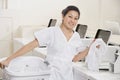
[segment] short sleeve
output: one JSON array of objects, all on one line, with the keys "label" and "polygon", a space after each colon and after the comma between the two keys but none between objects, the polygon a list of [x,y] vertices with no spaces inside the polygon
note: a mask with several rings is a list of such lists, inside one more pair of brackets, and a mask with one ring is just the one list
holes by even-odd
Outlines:
[{"label": "short sleeve", "polygon": [[51,31],[50,30],[52,29],[46,28],[44,29],[43,29],[34,33],[35,39],[37,39],[39,44],[39,46],[47,46],[50,42],[50,33]]}]

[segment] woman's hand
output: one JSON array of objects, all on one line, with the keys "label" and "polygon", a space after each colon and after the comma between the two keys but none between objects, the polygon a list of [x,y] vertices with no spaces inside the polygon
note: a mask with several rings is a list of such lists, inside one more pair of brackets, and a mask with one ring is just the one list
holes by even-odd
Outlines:
[{"label": "woman's hand", "polygon": [[99,49],[100,47],[100,45],[98,45],[95,47]]},{"label": "woman's hand", "polygon": [[[95,38],[91,43],[89,47],[91,47],[91,46],[96,40]],[[100,45],[98,45],[95,47],[99,49],[100,47]]]},{"label": "woman's hand", "polygon": [[3,69],[7,66],[8,66],[9,62],[7,59],[0,62],[0,68]]}]

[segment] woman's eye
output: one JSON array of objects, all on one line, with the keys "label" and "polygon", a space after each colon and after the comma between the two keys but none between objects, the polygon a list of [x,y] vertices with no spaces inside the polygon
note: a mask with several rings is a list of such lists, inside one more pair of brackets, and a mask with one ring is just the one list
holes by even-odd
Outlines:
[{"label": "woman's eye", "polygon": [[75,18],[75,20],[78,20],[78,18]]},{"label": "woman's eye", "polygon": [[72,16],[69,16],[69,18],[72,18]]}]

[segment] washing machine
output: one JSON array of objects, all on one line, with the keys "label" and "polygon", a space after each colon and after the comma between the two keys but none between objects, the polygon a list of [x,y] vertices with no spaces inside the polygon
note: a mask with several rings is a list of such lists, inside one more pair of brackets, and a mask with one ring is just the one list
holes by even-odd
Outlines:
[{"label": "washing machine", "polygon": [[6,68],[2,70],[2,80],[48,80],[50,75],[50,69],[47,64],[45,64],[44,60],[42,58],[35,56],[21,56],[23,57],[18,57],[14,59],[9,63],[8,67],[4,67]]}]

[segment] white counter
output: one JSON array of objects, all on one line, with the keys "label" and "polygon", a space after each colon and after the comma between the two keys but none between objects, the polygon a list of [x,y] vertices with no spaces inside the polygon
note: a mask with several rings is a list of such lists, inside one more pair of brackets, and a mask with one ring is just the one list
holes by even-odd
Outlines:
[{"label": "white counter", "polygon": [[[74,64],[74,68],[75,80],[120,80],[120,74],[116,74],[112,72],[108,71],[103,71],[103,70],[98,72],[94,71],[92,71],[88,70],[86,64],[82,62],[78,62]],[[80,79],[81,78],[83,79]]]}]

